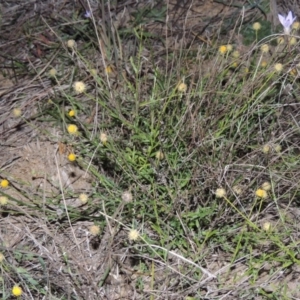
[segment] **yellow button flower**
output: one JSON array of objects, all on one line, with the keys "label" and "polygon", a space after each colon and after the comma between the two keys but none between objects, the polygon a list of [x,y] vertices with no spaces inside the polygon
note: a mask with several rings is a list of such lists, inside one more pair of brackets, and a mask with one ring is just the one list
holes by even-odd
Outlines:
[{"label": "yellow button flower", "polygon": [[261,52],[264,53],[268,53],[269,51],[269,46],[267,44],[263,44],[260,48]]},{"label": "yellow button flower", "polygon": [[74,110],[70,110],[68,113],[68,114],[70,117],[74,117],[75,115],[75,111]]},{"label": "yellow button flower", "polygon": [[76,93],[78,94],[82,93],[86,90],[86,86],[84,82],[80,81],[76,81],[75,83],[74,81],[73,87]]},{"label": "yellow button flower", "polygon": [[276,63],[274,67],[275,71],[279,73],[280,72],[283,70],[283,65],[280,63]]},{"label": "yellow button flower", "polygon": [[269,196],[268,195],[266,191],[262,189],[258,189],[257,191],[256,189],[255,195],[260,198],[265,199]]},{"label": "yellow button flower", "polygon": [[80,197],[78,197],[82,204],[86,204],[88,200],[88,195],[83,193],[82,193],[78,196]]},{"label": "yellow button flower", "polygon": [[70,153],[68,156],[68,160],[72,162],[76,160],[76,155],[74,153]]},{"label": "yellow button flower", "polygon": [[226,196],[226,190],[223,188],[218,188],[215,192],[216,197],[218,198],[222,198]]},{"label": "yellow button flower", "polygon": [[252,26],[253,30],[257,31],[261,29],[261,24],[259,22],[255,22],[255,24],[254,22]]},{"label": "yellow button flower", "polygon": [[67,128],[68,132],[71,134],[76,134],[78,130],[78,127],[76,125],[72,124],[70,124]]},{"label": "yellow button flower", "polygon": [[128,234],[128,238],[130,241],[134,241],[138,239],[139,235],[139,232],[135,229],[131,229]]},{"label": "yellow button flower", "polygon": [[156,159],[159,160],[163,160],[164,158],[164,153],[161,151],[157,151],[155,155]]},{"label": "yellow button flower", "polygon": [[106,133],[102,132],[100,134],[100,141],[103,142],[101,143],[105,145],[107,143],[108,137]]},{"label": "yellow button flower", "polygon": [[0,186],[3,188],[7,188],[9,184],[9,181],[7,179],[3,179],[2,181],[1,179]]},{"label": "yellow button flower", "polygon": [[95,235],[95,236],[99,234],[100,232],[100,227],[96,225],[91,225],[93,226],[90,226],[89,230],[90,234]]},{"label": "yellow button flower", "polygon": [[4,206],[8,204],[8,198],[5,196],[0,196],[0,206]]},{"label": "yellow button flower", "polygon": [[77,45],[76,44],[75,40],[71,39],[67,41],[67,47],[69,48],[73,48]]},{"label": "yellow button flower", "polygon": [[227,52],[227,46],[225,45],[221,45],[219,48],[219,53],[223,55]]},{"label": "yellow button flower", "polygon": [[14,117],[20,117],[22,114],[22,110],[19,108],[15,108],[14,107],[13,112]]},{"label": "yellow button flower", "polygon": [[23,292],[21,288],[22,287],[17,286],[19,285],[14,285],[16,286],[13,286],[12,291],[13,296],[17,297],[21,296]]},{"label": "yellow button flower", "polygon": [[263,225],[263,230],[266,231],[270,231],[271,227],[271,223],[269,222],[265,222]]},{"label": "yellow button flower", "polygon": [[262,189],[266,191],[272,190],[271,189],[271,183],[269,182],[264,182],[261,186]]},{"label": "yellow button flower", "polygon": [[185,93],[187,90],[187,85],[185,83],[181,82],[177,87],[178,91],[181,93]]}]

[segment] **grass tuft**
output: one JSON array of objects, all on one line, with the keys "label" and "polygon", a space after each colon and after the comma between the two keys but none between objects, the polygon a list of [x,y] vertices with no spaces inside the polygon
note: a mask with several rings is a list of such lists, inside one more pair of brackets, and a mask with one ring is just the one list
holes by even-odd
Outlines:
[{"label": "grass tuft", "polygon": [[37,22],[35,30],[26,23],[24,42],[27,46],[34,45],[37,60],[27,63],[14,60],[12,71],[18,78],[27,71],[24,86],[4,93],[5,111],[1,117],[3,136],[3,160],[1,164],[0,201],[1,222],[0,247],[1,293],[4,300],[12,296],[28,299],[97,299],[105,297],[112,299],[214,299],[228,295],[238,299],[287,299],[300,297],[294,278],[299,266],[297,227],[300,172],[298,166],[300,117],[297,110],[299,85],[298,25],[294,24],[290,37],[270,30],[272,25],[262,20],[245,19],[240,7],[217,2],[229,8],[235,16],[238,10],[240,17],[232,25],[225,10],[222,26],[231,26],[231,34],[222,34],[223,27],[210,38],[202,33],[181,37],[171,30],[169,18],[176,19],[176,12],[170,5],[136,3],[130,10],[122,4],[101,2],[98,8],[88,1],[84,10],[76,8],[55,20],[42,17]]}]

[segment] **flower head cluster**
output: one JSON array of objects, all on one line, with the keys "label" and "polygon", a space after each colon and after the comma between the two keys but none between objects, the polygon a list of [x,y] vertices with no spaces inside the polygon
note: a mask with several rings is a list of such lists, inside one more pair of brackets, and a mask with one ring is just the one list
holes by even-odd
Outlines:
[{"label": "flower head cluster", "polygon": [[123,192],[122,196],[122,200],[126,203],[128,203],[132,202],[133,198],[132,193],[130,191],[127,191]]},{"label": "flower head cluster", "polygon": [[95,236],[99,234],[100,232],[100,227],[96,225],[92,225],[91,227],[90,225],[89,231],[91,235],[95,235]]},{"label": "flower head cluster", "polygon": [[78,127],[74,124],[70,124],[69,126],[68,124],[67,131],[71,134],[77,134],[78,130]]},{"label": "flower head cluster", "polygon": [[277,44],[279,45],[284,44],[285,40],[283,36],[281,36],[277,38]]},{"label": "flower head cluster", "polygon": [[90,70],[90,74],[94,76],[98,75],[97,74],[97,69],[94,69],[94,68]]},{"label": "flower head cluster", "polygon": [[218,188],[217,190],[216,188],[215,194],[217,198],[224,198],[226,195],[226,190],[223,188]]},{"label": "flower head cluster", "polygon": [[128,234],[128,238],[130,241],[134,241],[138,239],[139,235],[139,232],[135,229],[131,229]]},{"label": "flower head cluster", "polygon": [[276,63],[274,66],[274,70],[278,73],[280,73],[283,69],[283,65],[280,63]]},{"label": "flower head cluster", "polygon": [[82,193],[78,196],[80,197],[78,197],[82,204],[86,204],[88,200],[88,195],[83,193]]},{"label": "flower head cluster", "polygon": [[236,195],[241,195],[243,193],[243,189],[241,185],[235,185],[235,187],[234,185],[232,189],[233,191]]},{"label": "flower head cluster", "polygon": [[164,158],[164,153],[161,151],[157,151],[155,155],[156,159],[159,160],[163,160]]},{"label": "flower head cluster", "polygon": [[67,41],[67,47],[72,49],[73,48],[77,45],[76,44],[75,40],[71,39]]},{"label": "flower head cluster", "polygon": [[68,113],[69,117],[74,117],[76,113],[75,112],[75,111],[71,109]]},{"label": "flower head cluster", "polygon": [[271,227],[271,223],[269,222],[265,222],[263,225],[263,230],[266,231],[270,231]]},{"label": "flower head cluster", "polygon": [[185,93],[187,90],[187,84],[186,84],[183,82],[182,82],[178,84],[177,88],[180,93]]},{"label": "flower head cluster", "polygon": [[222,55],[226,54],[228,50],[226,45],[221,45],[219,48],[219,53]]},{"label": "flower head cluster", "polygon": [[268,64],[269,63],[265,60],[263,60],[260,62],[260,66],[263,68],[266,68]]},{"label": "flower head cluster", "polygon": [[279,144],[274,144],[274,149],[276,153],[280,153],[282,149],[281,145]]},{"label": "flower head cluster", "polygon": [[257,189],[255,193],[255,194],[258,198],[265,199],[269,196],[268,195],[266,191],[262,189]]},{"label": "flower head cluster", "polygon": [[293,17],[293,14],[290,10],[288,14],[286,17],[280,14],[278,14],[278,17],[280,22],[284,28],[284,33],[286,34],[290,34],[292,25],[296,19],[296,17]]},{"label": "flower head cluster", "polygon": [[72,162],[76,160],[76,155],[74,153],[70,153],[68,156],[68,160]]},{"label": "flower head cluster", "polygon": [[296,77],[298,74],[298,72],[296,68],[294,68],[290,70],[289,73],[291,76]]},{"label": "flower head cluster", "polygon": [[22,110],[19,108],[15,108],[14,107],[13,112],[14,117],[20,117],[22,114]]},{"label": "flower head cluster", "polygon": [[1,179],[0,186],[3,188],[7,188],[9,184],[9,181],[7,179],[3,179],[2,181]]},{"label": "flower head cluster", "polygon": [[[274,154],[274,152],[279,153],[281,152],[282,148],[280,144],[274,144],[271,142],[268,143],[264,145],[263,144],[262,151],[265,155],[266,154],[273,152]],[[275,70],[279,72],[283,68],[282,64],[275,64],[280,66],[278,66],[279,69],[277,70]]]},{"label": "flower head cluster", "polygon": [[57,70],[55,68],[51,68],[49,71],[49,76],[51,77],[55,77],[57,74]]},{"label": "flower head cluster", "polygon": [[271,183],[269,182],[264,182],[261,186],[262,189],[266,191],[272,190],[271,189]]},{"label": "flower head cluster", "polygon": [[262,53],[268,53],[269,51],[269,46],[267,44],[263,44],[260,48]]},{"label": "flower head cluster", "polygon": [[232,57],[237,58],[241,57],[240,56],[240,52],[237,50],[236,50],[232,52]]},{"label": "flower head cluster", "polygon": [[289,43],[289,45],[293,46],[297,44],[297,39],[294,37],[290,37],[288,41]]},{"label": "flower head cluster", "polygon": [[5,196],[0,196],[0,206],[4,206],[8,204],[8,198]]},{"label": "flower head cluster", "polygon": [[23,292],[21,287],[18,286],[18,285],[14,285],[16,286],[13,286],[12,291],[13,296],[17,297],[21,296]]},{"label": "flower head cluster", "polygon": [[106,145],[108,138],[107,134],[103,132],[101,132],[100,135],[100,140],[103,145]]},{"label": "flower head cluster", "polygon": [[264,154],[268,154],[270,152],[271,148],[269,144],[265,144],[264,146],[263,144],[262,151]]},{"label": "flower head cluster", "polygon": [[228,44],[226,46],[227,48],[227,52],[231,52],[233,49],[233,45],[232,44]]},{"label": "flower head cluster", "polygon": [[79,94],[85,92],[86,88],[86,86],[84,82],[80,81],[76,81],[75,83],[74,81],[73,87],[76,93]]},{"label": "flower head cluster", "polygon": [[113,69],[111,65],[108,65],[105,69],[105,73],[108,75],[113,73]]},{"label": "flower head cluster", "polygon": [[255,24],[254,22],[252,26],[253,30],[257,31],[261,29],[261,24],[259,22],[255,22]]},{"label": "flower head cluster", "polygon": [[292,29],[297,30],[299,30],[300,26],[300,22],[296,21],[298,22],[294,22],[292,26]]}]

